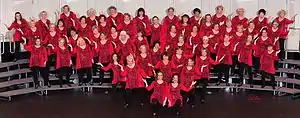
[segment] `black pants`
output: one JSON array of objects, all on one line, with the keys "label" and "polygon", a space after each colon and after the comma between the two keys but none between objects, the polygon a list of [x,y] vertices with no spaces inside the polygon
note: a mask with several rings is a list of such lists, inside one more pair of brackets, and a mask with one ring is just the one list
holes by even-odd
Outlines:
[{"label": "black pants", "polygon": [[279,38],[279,45],[280,51],[278,57],[279,55],[279,59],[284,59],[285,57],[285,46],[284,48],[285,44],[285,39],[281,38]]},{"label": "black pants", "polygon": [[244,76],[244,72],[246,68],[248,74],[249,80],[249,84],[252,85],[253,84],[253,80],[252,67],[244,63],[239,63],[239,82],[243,82]]},{"label": "black pants", "polygon": [[279,64],[278,60],[274,60],[274,66],[276,70],[278,70]]},{"label": "black pants", "polygon": [[218,80],[220,83],[223,75],[224,74],[226,84],[227,82],[228,84],[229,75],[229,71],[230,65],[225,64],[221,63],[222,64],[219,64],[217,68],[218,70]]},{"label": "black pants", "polygon": [[232,75],[237,74],[235,67],[238,65],[238,56],[237,55],[233,55],[232,58],[231,72]]},{"label": "black pants", "polygon": [[254,64],[253,62],[254,66],[254,73],[257,74],[259,73],[260,69],[260,58],[258,57],[254,57]]},{"label": "black pants", "polygon": [[48,67],[48,72],[52,74],[56,74],[56,73],[55,69],[54,71],[50,71],[51,66],[52,67],[55,67],[56,59],[56,54],[52,54],[48,56],[48,60],[46,64],[47,69]]},{"label": "black pants", "polygon": [[[77,72],[79,80],[79,83],[87,83],[91,81],[92,77],[92,69],[90,68],[80,68],[82,69],[78,69]],[[87,77],[85,79],[84,77],[85,73]]]},{"label": "black pants", "polygon": [[198,80],[197,81],[197,86],[201,84],[202,88],[200,90],[200,100],[205,100],[206,96],[208,82],[208,78],[202,78]]},{"label": "black pants", "polygon": [[40,74],[44,80],[44,85],[47,85],[49,81],[49,77],[47,68],[43,67],[34,66],[32,67],[31,68],[33,75],[33,79],[35,84],[38,84],[38,77],[40,71]]},{"label": "black pants", "polygon": [[[22,57],[20,56],[21,46],[20,48],[21,41],[15,41],[14,44],[15,42],[15,46],[14,53],[15,51],[14,56],[15,60],[18,60]],[[3,41],[3,43],[4,43],[4,42]],[[12,46],[12,45],[11,44],[11,46]]]},{"label": "black pants", "polygon": [[[110,78],[112,79],[106,80],[104,78],[104,73],[107,71],[104,71],[104,70],[100,68],[99,75],[99,82],[102,83],[111,83],[113,79],[112,80],[113,76],[113,73],[111,69],[107,72],[110,72],[111,76]],[[101,64],[105,67],[109,65],[109,63],[103,63]]]},{"label": "black pants", "polygon": [[157,99],[152,99],[151,102],[152,112],[154,113],[158,113],[159,112],[159,108],[163,105],[159,103]]},{"label": "black pants", "polygon": [[57,70],[59,81],[61,86],[62,84],[63,86],[63,77],[65,76],[68,84],[70,79],[71,73],[71,67],[65,67],[67,66],[63,67],[62,67]]},{"label": "black pants", "polygon": [[190,90],[192,91],[186,92],[182,91],[183,101],[184,102],[186,102],[188,98],[188,100],[187,104],[195,105],[195,89]]},{"label": "black pants", "polygon": [[126,89],[125,102],[125,104],[131,104],[133,99],[135,98],[139,100],[137,101],[140,101],[140,103],[144,103],[145,97],[145,92],[146,92],[144,88],[136,88],[132,89]]},{"label": "black pants", "polygon": [[267,78],[271,80],[271,84],[274,88],[275,84],[275,75],[273,74],[268,73],[264,71],[261,71],[262,87],[263,86],[265,86],[265,78]]}]

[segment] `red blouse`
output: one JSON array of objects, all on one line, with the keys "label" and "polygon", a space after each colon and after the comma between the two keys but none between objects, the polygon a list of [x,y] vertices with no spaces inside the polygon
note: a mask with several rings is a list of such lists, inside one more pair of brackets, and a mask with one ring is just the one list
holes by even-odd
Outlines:
[{"label": "red blouse", "polygon": [[111,33],[110,32],[110,28],[111,28],[110,24],[106,23],[105,25],[101,25],[99,22],[98,29],[99,27],[99,32]]},{"label": "red blouse", "polygon": [[196,70],[195,67],[191,67],[193,68],[190,70],[187,69],[187,66],[185,66],[185,68],[184,66],[180,75],[180,81],[183,86],[187,88],[189,88],[194,80],[199,76],[200,76],[200,73],[197,68]]},{"label": "red blouse", "polygon": [[184,92],[189,92],[192,88],[193,90],[193,87],[189,87],[187,88],[181,84],[178,84],[177,87],[172,86],[173,85],[171,83],[167,85],[167,99],[172,103],[169,103],[168,107],[173,107],[176,103],[177,100],[180,100],[181,104],[181,108],[183,104],[183,98],[181,94],[181,90],[186,91]]},{"label": "red blouse", "polygon": [[116,65],[112,63],[110,63],[107,67],[103,67],[101,68],[105,71],[109,71],[108,70],[112,69],[113,73],[113,77],[112,84],[117,84],[121,82],[125,82],[125,78],[121,76],[121,69],[119,65]]},{"label": "red blouse", "polygon": [[[217,61],[220,61],[220,63],[226,64],[228,65],[232,65],[232,58],[234,45],[231,43],[229,45],[225,46],[224,43],[219,43],[217,47],[218,47],[217,56]],[[223,56],[224,57],[221,61],[220,60]]]},{"label": "red blouse", "polygon": [[66,47],[65,49],[61,49],[60,47],[55,47],[54,52],[55,52],[57,56],[56,57],[56,69],[58,69],[62,67],[70,67],[71,65],[71,51],[68,51],[70,50]]},{"label": "red blouse", "polygon": [[155,67],[153,68],[158,69],[164,73],[164,78],[166,79],[165,82],[170,82],[173,75],[172,67],[173,69],[175,67],[170,60],[168,63],[169,64],[164,64],[163,61],[159,61],[155,66]]},{"label": "red blouse", "polygon": [[267,45],[270,44],[272,44],[273,39],[269,38],[269,37],[265,40],[262,39],[262,37],[260,37],[255,41],[254,46],[255,44],[254,51],[254,56],[256,57],[260,57],[265,50],[267,49]]},{"label": "red blouse", "polygon": [[139,53],[139,56],[138,54],[136,58],[136,62],[139,66],[139,68],[140,66],[142,70],[143,69],[147,76],[152,76],[153,74],[153,69],[150,65],[149,67],[148,64],[152,64],[152,59],[150,54],[147,54],[146,57],[142,57]]},{"label": "red blouse", "polygon": [[95,17],[92,21],[91,17],[89,17],[87,18],[87,22],[88,26],[92,27],[96,25],[97,26],[100,24],[98,22],[100,18],[98,17],[100,16],[95,16]]},{"label": "red blouse", "polygon": [[99,57],[98,62],[101,63],[107,63],[111,62],[111,58],[113,53],[114,53],[114,49],[112,44],[111,41],[107,40],[106,43],[102,44],[100,40],[98,43],[98,55]]},{"label": "red blouse", "polygon": [[43,37],[48,34],[49,30],[50,23],[51,23],[49,19],[47,19],[45,23],[43,22],[41,21],[43,20],[40,20],[36,22],[36,26],[37,26],[39,30],[40,28],[41,33]]},{"label": "red blouse", "polygon": [[73,52],[76,56],[76,69],[86,68],[90,68],[92,67],[92,63],[93,57],[92,50],[89,45],[85,45],[87,46],[83,49],[79,47],[75,47],[73,51]]},{"label": "red blouse", "polygon": [[239,25],[243,25],[244,28],[248,27],[248,19],[245,17],[242,19],[239,18],[239,16],[236,16],[232,18],[232,26],[234,29]]},{"label": "red blouse", "polygon": [[275,74],[274,59],[275,61],[276,56],[276,52],[275,50],[271,53],[267,52],[269,51],[264,51],[261,56],[260,61],[260,70],[266,72],[270,74]]},{"label": "red blouse", "polygon": [[124,30],[124,32],[125,30],[127,34],[131,37],[132,37],[136,36],[137,32],[137,30],[135,25],[131,20],[129,24],[126,24],[124,21],[118,24],[120,25],[117,26],[117,30],[120,31]]},{"label": "red blouse", "polygon": [[202,56],[197,56],[196,59],[196,65],[197,69],[200,69],[198,70],[200,73],[200,77],[194,78],[197,79],[208,78],[209,80],[210,76],[210,73],[211,65],[215,65],[216,63],[212,60],[210,56],[208,55],[205,59],[199,58]]},{"label": "red blouse", "polygon": [[151,57],[152,61],[152,64],[155,65],[161,60],[161,58],[162,52],[159,48],[158,51],[154,52],[153,48],[152,50],[151,48],[149,52],[152,58]]},{"label": "red blouse", "polygon": [[216,14],[212,16],[212,22],[215,24],[219,24],[219,26],[221,22],[224,22],[223,26],[224,24],[225,26],[225,23],[228,19],[224,14],[220,17],[216,16],[218,15]]},{"label": "red blouse", "polygon": [[262,27],[268,26],[267,27],[269,26],[268,20],[269,19],[265,18],[261,21],[260,22],[259,17],[255,17],[253,20],[253,21],[255,25],[255,30],[260,31]]},{"label": "red blouse", "polygon": [[107,19],[108,24],[111,26],[117,26],[122,22],[124,21],[124,15],[123,14],[118,12],[116,16],[115,17],[111,16],[110,15]]},{"label": "red blouse", "polygon": [[154,44],[154,42],[160,41],[161,32],[162,30],[162,26],[160,25],[157,27],[156,27],[153,25],[151,25],[151,46],[155,45]]},{"label": "red blouse", "polygon": [[174,72],[172,73],[176,73],[180,74],[182,70],[183,66],[178,68],[176,67],[180,65],[185,65],[184,61],[185,63],[186,61],[186,56],[185,58],[183,54],[179,59],[175,54],[172,56],[171,64],[172,62],[173,64],[172,63],[173,66],[172,71]]},{"label": "red blouse", "polygon": [[275,20],[277,20],[279,24],[279,28],[282,28],[282,32],[283,32],[280,36],[280,38],[286,39],[289,31],[288,29],[289,27],[287,26],[295,22],[292,20],[288,20],[290,19],[284,18],[284,19],[280,21],[278,16],[277,18],[276,16]]},{"label": "red blouse", "polygon": [[254,47],[254,45],[252,44],[246,45],[246,43],[242,43],[238,45],[242,45],[239,47],[241,47],[238,53],[238,61],[241,63],[247,64],[248,66],[252,66],[252,54]]},{"label": "red blouse", "polygon": [[77,16],[76,18],[76,14],[71,11],[70,12],[68,16],[65,14],[64,13],[60,14],[60,19],[62,19],[63,20],[65,25],[63,26],[67,29],[68,29],[72,27],[75,27],[75,25],[78,21]]},{"label": "red blouse", "polygon": [[81,26],[83,25],[79,24],[76,26],[76,28],[78,32],[79,36],[84,37],[88,37],[89,35],[92,31],[91,25],[90,27],[87,23],[86,26]]},{"label": "red blouse", "polygon": [[48,62],[48,57],[47,53],[46,48],[42,46],[38,48],[33,45],[29,45],[28,44],[24,45],[24,50],[25,48],[28,52],[29,50],[31,54],[29,63],[29,67],[45,67],[46,65],[47,60]]},{"label": "red blouse", "polygon": [[127,66],[123,69],[125,70],[121,72],[121,76],[125,77],[126,79],[126,87],[124,88],[129,89],[140,88],[144,88],[145,86],[143,79],[144,78],[146,78],[146,74],[145,73],[138,65],[136,65],[132,68],[131,68]]},{"label": "red blouse", "polygon": [[[24,19],[22,19],[21,22],[21,24],[17,23],[17,21],[15,21],[8,27],[8,31],[9,30],[15,29],[15,32],[13,36],[13,40],[15,41],[19,41],[23,40],[21,39],[24,34],[29,28],[27,21]],[[17,30],[19,29],[22,31]]]},{"label": "red blouse", "polygon": [[133,23],[135,27],[136,30],[140,30],[144,31],[146,36],[149,36],[151,33],[151,28],[150,21],[147,15],[145,15],[141,20],[138,16],[133,19]]},{"label": "red blouse", "polygon": [[43,36],[41,30],[37,27],[35,31],[34,31],[31,29],[29,29],[25,32],[24,37],[27,37],[25,38],[29,39],[29,44],[32,44],[32,40],[34,42],[33,40],[37,38],[41,38],[39,39],[43,40]]},{"label": "red blouse", "polygon": [[160,84],[156,81],[154,81],[146,88],[149,92],[150,91],[153,89],[153,93],[152,93],[150,98],[150,102],[151,104],[153,99],[159,100],[157,101],[161,104],[164,104],[164,100],[167,96],[166,97],[167,92],[166,91],[167,84],[168,83],[164,82]]}]

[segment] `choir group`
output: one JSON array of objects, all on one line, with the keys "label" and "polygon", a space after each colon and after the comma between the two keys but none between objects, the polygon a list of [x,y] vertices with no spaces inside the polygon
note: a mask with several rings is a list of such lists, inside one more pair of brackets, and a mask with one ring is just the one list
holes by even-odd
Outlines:
[{"label": "choir group", "polygon": [[[70,11],[70,7],[66,4],[62,9],[55,24],[48,20],[48,15],[46,11],[40,12],[38,21],[32,18],[28,22],[23,18],[20,12],[15,12],[15,19],[11,25],[7,26],[8,30],[14,30],[13,40],[16,45],[16,49],[15,58],[19,60],[20,44],[24,42],[24,48],[30,52],[30,67],[33,73],[35,88],[38,88],[38,73],[40,72],[44,80],[44,84],[50,87],[49,78],[49,68],[52,64],[56,64],[56,73],[62,87],[64,77],[68,80],[72,73],[72,65],[75,65],[79,81],[79,87],[83,84],[94,84],[98,82],[101,84],[106,81],[110,81],[115,89],[117,85],[121,85],[124,90],[125,107],[128,108],[133,98],[140,100],[142,107],[144,102],[145,90],[149,91],[153,90],[150,100],[153,110],[153,115],[157,116],[160,105],[161,106],[175,107],[176,115],[180,115],[180,108],[185,103],[195,106],[195,85],[202,85],[200,97],[202,103],[204,103],[207,83],[210,78],[211,67],[217,72],[218,78],[217,86],[224,81],[228,87],[228,81],[230,74],[239,74],[239,87],[242,83],[245,69],[249,78],[248,84],[253,88],[253,76],[260,75],[262,80],[262,88],[265,87],[265,78],[271,79],[272,86],[275,88],[275,80],[274,76],[278,59],[284,58],[284,44],[289,30],[288,26],[294,22],[295,16],[290,19],[286,18],[286,10],[280,10],[276,18],[270,17],[266,17],[266,9],[260,9],[255,18],[247,18],[243,15],[245,11],[242,7],[236,10],[236,16],[228,15],[223,15],[224,7],[220,5],[216,7],[216,13],[213,15],[209,14],[201,15],[201,11],[198,7],[192,11],[193,17],[186,14],[179,17],[175,15],[175,9],[171,7],[167,9],[167,15],[160,24],[160,20],[156,15],[150,19],[143,8],[138,8],[136,16],[125,13],[118,12],[116,7],[112,6],[108,8],[109,16],[101,14],[98,17],[94,9],[89,9],[86,16],[77,16],[74,12]],[[104,80],[104,73],[109,71],[112,75],[112,80]],[[99,80],[93,80],[92,77],[99,69]],[[67,81],[66,85],[71,86],[71,84]],[[134,93],[139,97],[132,97]],[[235,71],[237,66],[239,71]]]}]

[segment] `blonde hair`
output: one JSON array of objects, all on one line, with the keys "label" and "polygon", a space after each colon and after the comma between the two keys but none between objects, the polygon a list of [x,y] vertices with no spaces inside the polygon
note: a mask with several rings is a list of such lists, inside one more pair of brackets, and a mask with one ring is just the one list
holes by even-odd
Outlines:
[{"label": "blonde hair", "polygon": [[91,13],[96,13],[96,10],[92,8],[91,8],[87,11],[87,15],[90,16]]},{"label": "blonde hair", "polygon": [[223,8],[221,9],[224,10],[224,6],[223,5],[220,5],[216,6],[215,10],[217,11],[219,8]]},{"label": "blonde hair", "polygon": [[39,17],[43,16],[42,15],[42,14],[46,14],[48,17],[48,13],[46,11],[42,11],[39,13]]},{"label": "blonde hair", "polygon": [[278,17],[282,12],[285,16],[287,13],[287,11],[283,9],[282,9],[278,11],[277,13]]},{"label": "blonde hair", "polygon": [[245,11],[245,9],[243,8],[239,8],[237,9],[236,10],[237,15],[240,11]]}]

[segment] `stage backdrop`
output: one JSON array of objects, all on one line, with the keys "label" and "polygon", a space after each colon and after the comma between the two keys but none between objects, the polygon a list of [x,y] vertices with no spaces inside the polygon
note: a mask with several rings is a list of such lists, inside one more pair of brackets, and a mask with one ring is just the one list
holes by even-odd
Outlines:
[{"label": "stage backdrop", "polygon": [[[225,8],[225,13],[227,14],[234,13],[237,8],[241,7],[245,8],[247,17],[254,17],[258,9],[263,8],[268,11],[267,16],[276,16],[277,11],[280,9],[284,9],[288,11],[288,17],[297,13],[300,14],[300,5],[300,0],[0,0],[0,10],[1,8],[0,17],[1,22],[0,29],[0,33],[3,34],[7,31],[2,23],[10,24],[14,18],[14,12],[21,11],[26,19],[33,17],[38,18],[38,13],[43,10],[47,11],[51,20],[54,20],[55,18],[54,12],[59,11],[62,6],[66,4],[70,5],[71,9],[80,15],[86,15],[87,10],[90,8],[96,9],[98,13],[102,11],[106,14],[107,7],[112,5],[117,7],[119,11],[123,12],[127,12],[134,16],[136,11],[140,7],[145,7],[147,14],[151,17],[155,15],[159,16],[161,18],[166,15],[165,10],[169,7],[174,7],[176,10],[176,14],[180,15],[185,13],[190,15],[193,8],[197,7],[201,9],[203,15],[207,13],[214,13],[216,5],[223,5]],[[299,16],[297,17],[296,27],[300,27]],[[287,43],[291,46],[288,47],[295,47],[296,43]],[[292,42],[298,41],[299,39],[296,40]]]}]

